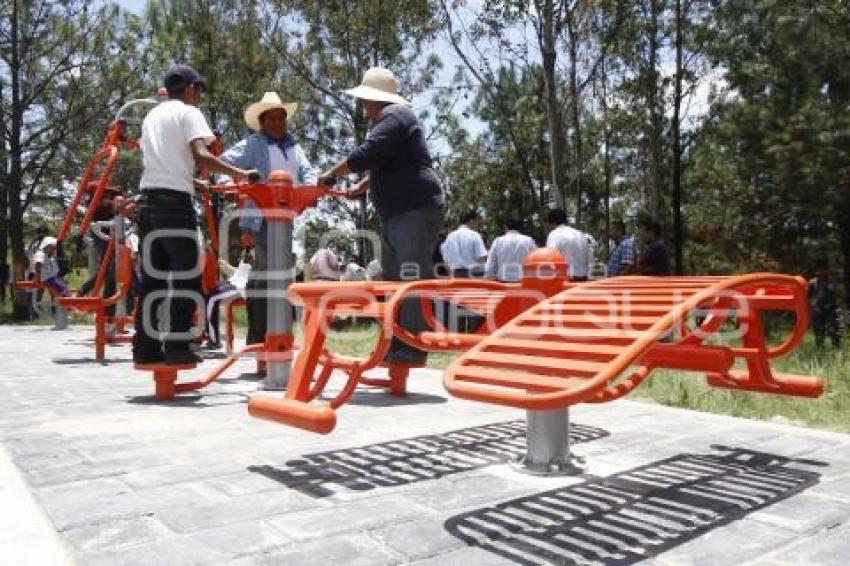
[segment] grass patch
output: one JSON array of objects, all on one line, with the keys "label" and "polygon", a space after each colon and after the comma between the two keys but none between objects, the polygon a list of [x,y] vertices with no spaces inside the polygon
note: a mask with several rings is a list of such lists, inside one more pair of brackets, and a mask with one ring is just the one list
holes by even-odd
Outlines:
[{"label": "grass patch", "polygon": [[[773,365],[776,372],[817,376],[824,380],[824,393],[819,399],[813,399],[727,390],[709,387],[701,375],[696,373],[658,370],[630,395],[631,399],[651,401],[670,406],[755,419],[788,422],[826,429],[850,432],[850,353],[845,346],[837,349],[828,346],[820,349],[815,348],[813,337],[809,333],[802,344],[791,354],[775,361]],[[335,352],[346,355],[365,356],[370,353],[377,335],[376,327],[335,330],[328,338],[329,347]],[[431,354],[428,359],[428,368],[445,369],[456,356],[451,354]]]},{"label": "grass patch", "polygon": [[[837,349],[827,346],[817,350],[810,332],[801,345],[789,355],[773,363],[776,372],[817,376],[824,380],[824,393],[818,400],[766,394],[740,392],[709,387],[700,374],[695,373],[659,370],[653,373],[629,398],[650,401],[670,406],[756,419],[788,422],[850,433],[850,353],[846,344]],[[327,345],[332,351],[344,355],[363,357],[368,356],[374,347],[377,336],[377,325],[350,327],[334,331],[328,336]],[[444,370],[457,355],[437,353],[429,355],[427,367]],[[237,309],[236,320],[237,335],[243,336],[246,325],[245,309]],[[50,313],[46,299],[42,307],[42,313]],[[300,326],[295,327],[296,340],[300,340]],[[72,322],[83,322],[84,318],[75,316]],[[46,319],[33,323],[47,324],[53,321]]]},{"label": "grass patch", "polygon": [[632,394],[631,398],[640,398],[671,406],[756,419],[789,422],[850,433],[850,358],[846,346],[836,349],[830,347],[816,348],[812,335],[808,334],[802,344],[791,354],[773,362],[775,372],[817,376],[824,380],[824,393],[819,399],[812,399],[710,388],[700,374],[674,371],[656,371]]}]

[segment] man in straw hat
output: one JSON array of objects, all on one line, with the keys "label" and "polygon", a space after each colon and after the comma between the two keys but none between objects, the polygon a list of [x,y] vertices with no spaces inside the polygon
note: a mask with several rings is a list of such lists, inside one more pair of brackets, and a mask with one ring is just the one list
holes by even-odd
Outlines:
[{"label": "man in straw hat", "polygon": [[[439,180],[433,168],[424,133],[408,101],[397,94],[397,81],[390,70],[375,67],[366,72],[360,85],[344,92],[359,99],[371,123],[370,132],[362,144],[319,177],[320,184],[339,176],[368,171],[369,175],[356,185],[352,194],[361,194],[368,190],[382,225],[381,268],[385,280],[427,279],[433,277],[433,252],[443,220],[443,196]],[[387,360],[414,365],[424,363],[426,354],[394,339]],[[427,328],[417,302],[413,300],[402,308],[400,319],[403,326],[414,332]]]},{"label": "man in straw hat", "polygon": [[[223,173],[240,180],[249,178],[251,172],[229,165],[211,154],[207,147],[215,138],[198,106],[206,86],[198,71],[187,65],[174,65],[167,71],[163,82],[168,94],[168,100],[162,102],[147,114],[142,124],[141,145],[144,168],[140,182],[141,198],[137,216],[142,253],[141,281],[133,342],[133,360],[139,364],[164,362],[170,364],[196,363],[201,360],[190,348],[191,317],[197,308],[195,298],[201,296],[201,283],[198,271],[199,247],[194,235],[198,228],[192,201],[194,193],[193,176],[196,168]],[[166,335],[161,334],[158,311],[165,300],[170,307]]]},{"label": "man in straw hat", "polygon": [[[249,105],[244,112],[245,122],[255,133],[240,141],[221,156],[222,160],[236,166],[258,170],[264,182],[272,171],[283,170],[291,175],[294,185],[316,185],[317,173],[308,160],[304,151],[288,131],[287,121],[297,109],[298,103],[283,102],[276,92],[266,92],[260,100]],[[267,328],[267,297],[263,296],[266,288],[267,254],[267,231],[266,224],[253,202],[248,200],[243,208],[244,215],[240,219],[240,227],[252,234],[255,248],[255,260],[247,290],[247,311],[249,326],[246,342],[250,344],[264,342]]]}]

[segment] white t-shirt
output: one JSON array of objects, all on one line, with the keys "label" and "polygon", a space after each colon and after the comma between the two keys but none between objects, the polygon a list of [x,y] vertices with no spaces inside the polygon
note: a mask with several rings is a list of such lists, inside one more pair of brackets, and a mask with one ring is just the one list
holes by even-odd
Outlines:
[{"label": "white t-shirt", "polygon": [[189,143],[196,139],[202,139],[207,145],[214,140],[214,136],[200,110],[181,101],[172,99],[161,103],[147,114],[142,125],[141,147],[144,168],[140,183],[140,188],[164,188],[194,194],[192,182],[195,168],[194,160]]},{"label": "white t-shirt", "polygon": [[529,253],[536,248],[536,242],[530,237],[522,234],[517,231],[509,230],[506,234],[495,239],[491,246],[485,271],[486,276],[491,279],[507,282],[519,282],[522,278],[524,261]]},{"label": "white t-shirt", "polygon": [[128,246],[133,254],[137,254],[139,251],[139,237],[136,233],[132,232],[126,236],[126,242]]},{"label": "white t-shirt", "polygon": [[293,184],[298,184],[297,163],[295,167],[291,167],[280,148],[275,145],[269,144],[269,153],[270,171],[279,171],[281,170],[289,172],[292,176]]},{"label": "white t-shirt", "polygon": [[586,278],[589,274],[589,267],[592,263],[595,243],[592,237],[581,231],[565,225],[561,225],[551,231],[547,239],[546,247],[556,249],[564,256],[569,265],[569,276],[576,278]]},{"label": "white t-shirt", "polygon": [[34,264],[41,263],[41,281],[45,281],[53,277],[58,277],[59,273],[59,268],[58,263],[55,257],[47,257],[44,251],[40,250],[34,253],[33,260]]},{"label": "white t-shirt", "polygon": [[446,264],[453,269],[470,269],[481,267],[479,259],[487,255],[487,249],[480,234],[463,224],[448,235],[446,239],[441,246],[441,253]]},{"label": "white t-shirt", "polygon": [[341,279],[343,281],[364,281],[367,279],[366,270],[355,262],[350,262],[346,264],[344,272]]}]

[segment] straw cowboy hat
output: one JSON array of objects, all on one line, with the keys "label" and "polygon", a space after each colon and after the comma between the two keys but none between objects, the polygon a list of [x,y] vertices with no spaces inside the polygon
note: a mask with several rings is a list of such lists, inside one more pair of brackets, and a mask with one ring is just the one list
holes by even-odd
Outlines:
[{"label": "straw cowboy hat", "polygon": [[360,85],[351,89],[343,91],[349,95],[361,99],[384,102],[404,104],[411,107],[411,103],[404,98],[397,94],[397,81],[392,72],[386,69],[378,67],[373,67],[366,72]]},{"label": "straw cowboy hat", "polygon": [[298,107],[298,103],[289,102],[285,103],[281,100],[278,94],[274,92],[265,92],[261,100],[250,104],[245,110],[244,115],[245,123],[253,130],[258,132],[261,128],[259,118],[261,114],[269,110],[278,109],[283,109],[289,119],[294,114]]}]

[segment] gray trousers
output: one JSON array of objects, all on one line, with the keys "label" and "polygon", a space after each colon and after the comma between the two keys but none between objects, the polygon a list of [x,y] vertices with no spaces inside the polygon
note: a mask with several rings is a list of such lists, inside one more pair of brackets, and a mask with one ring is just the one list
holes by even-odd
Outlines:
[{"label": "gray trousers", "polygon": [[246,304],[246,312],[248,320],[248,331],[245,344],[261,343],[265,341],[268,326],[267,313],[268,298],[267,293],[268,283],[266,279],[267,275],[267,242],[264,233],[263,237],[254,237],[254,261],[246,288],[247,299]]},{"label": "gray trousers", "polygon": [[[443,208],[413,210],[382,219],[381,251],[382,278],[389,281],[408,281],[422,279],[432,279],[434,275],[433,253],[438,240],[438,234],[443,222]],[[410,298],[403,303],[397,320],[403,328],[415,333],[430,329],[421,313],[421,306],[419,298]],[[426,353],[410,346],[393,337],[387,360],[413,364],[425,363]]]}]

